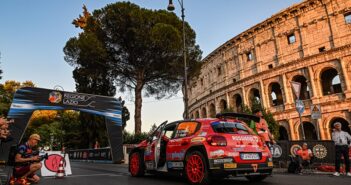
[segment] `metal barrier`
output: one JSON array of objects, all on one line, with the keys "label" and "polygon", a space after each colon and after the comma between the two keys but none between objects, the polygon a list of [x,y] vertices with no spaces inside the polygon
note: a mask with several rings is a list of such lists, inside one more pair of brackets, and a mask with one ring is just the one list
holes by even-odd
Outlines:
[{"label": "metal barrier", "polygon": [[[102,161],[112,161],[111,150],[110,152],[110,147],[105,147],[107,148],[91,149],[80,149],[72,150],[68,151],[69,157],[72,160],[83,160]],[[123,146],[123,152],[124,160],[123,162],[127,164],[130,151],[137,145],[133,144],[126,144],[124,145]]]},{"label": "metal barrier", "polygon": [[286,162],[289,160],[289,156],[295,156],[297,150],[301,149],[303,143],[307,143],[308,144],[308,148],[312,151],[314,158],[314,163],[334,163],[335,159],[335,146],[333,141],[321,141],[315,140],[317,141],[278,141],[277,144],[280,147],[274,146],[272,152],[274,161],[277,162],[281,161]]},{"label": "metal barrier", "polygon": [[105,147],[107,148],[93,149],[83,149],[71,150],[67,153],[69,153],[69,158],[75,160],[105,160],[112,161],[111,150],[109,147]]},{"label": "metal barrier", "polygon": [[[275,163],[283,162],[285,163],[289,160],[290,156],[294,156],[298,149],[302,148],[302,144],[306,142],[308,144],[308,148],[312,150],[314,158],[314,163],[334,163],[335,157],[335,147],[333,141],[320,141],[316,140],[314,141],[278,141],[276,146],[272,148],[273,159]],[[112,161],[112,159],[109,146],[105,148],[95,149],[82,149],[72,150],[68,151],[70,159],[75,160],[105,160]],[[131,144],[125,145],[123,147],[124,163],[128,163],[128,155],[131,150],[136,145]],[[351,154],[351,148],[350,151]]]}]

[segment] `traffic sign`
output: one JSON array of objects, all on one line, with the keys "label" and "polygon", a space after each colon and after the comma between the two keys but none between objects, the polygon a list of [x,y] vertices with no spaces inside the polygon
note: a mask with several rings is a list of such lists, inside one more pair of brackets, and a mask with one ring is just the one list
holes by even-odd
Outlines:
[{"label": "traffic sign", "polygon": [[301,87],[301,83],[293,81],[291,81],[291,84],[294,92],[297,98],[298,99],[299,99]]},{"label": "traffic sign", "polygon": [[301,114],[303,113],[305,109],[303,101],[298,99],[297,101],[296,99],[296,105],[295,103],[296,109],[300,115]]},{"label": "traffic sign", "polygon": [[321,117],[321,109],[320,105],[311,105],[311,115],[312,119],[320,119]]}]

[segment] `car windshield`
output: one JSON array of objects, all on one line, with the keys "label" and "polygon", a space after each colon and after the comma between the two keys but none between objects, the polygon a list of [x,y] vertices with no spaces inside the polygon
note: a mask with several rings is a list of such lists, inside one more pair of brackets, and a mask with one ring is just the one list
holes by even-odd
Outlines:
[{"label": "car windshield", "polygon": [[219,121],[217,122],[213,122],[211,125],[214,131],[214,132],[221,133],[239,134],[247,134],[249,133],[247,129],[241,124],[243,123],[237,122],[231,122],[223,121]]}]

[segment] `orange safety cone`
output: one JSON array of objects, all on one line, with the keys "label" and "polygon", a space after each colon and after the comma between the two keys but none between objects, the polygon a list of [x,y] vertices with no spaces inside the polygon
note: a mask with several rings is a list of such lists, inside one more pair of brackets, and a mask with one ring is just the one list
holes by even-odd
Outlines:
[{"label": "orange safety cone", "polygon": [[62,159],[59,164],[58,170],[56,176],[56,178],[64,178],[65,172],[63,163],[63,159]]}]

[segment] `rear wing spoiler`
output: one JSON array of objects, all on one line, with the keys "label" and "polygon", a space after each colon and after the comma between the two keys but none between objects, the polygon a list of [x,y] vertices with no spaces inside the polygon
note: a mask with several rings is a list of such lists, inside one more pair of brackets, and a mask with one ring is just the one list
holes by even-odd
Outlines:
[{"label": "rear wing spoiler", "polygon": [[260,122],[260,117],[252,115],[239,113],[218,113],[216,116],[216,118],[231,118],[240,119],[247,120],[251,121],[251,120],[255,122]]}]

